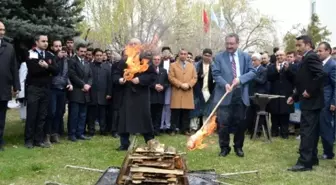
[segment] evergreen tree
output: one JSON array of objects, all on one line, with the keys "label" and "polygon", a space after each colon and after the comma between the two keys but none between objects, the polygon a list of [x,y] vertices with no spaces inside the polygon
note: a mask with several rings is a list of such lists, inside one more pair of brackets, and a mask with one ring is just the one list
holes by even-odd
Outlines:
[{"label": "evergreen tree", "polygon": [[44,33],[49,35],[49,37],[53,38],[57,37],[58,38],[71,37],[81,34],[76,31],[75,27],[77,23],[81,22],[83,18],[80,14],[82,10],[81,0],[75,0],[70,2],[67,0],[33,0],[35,1],[27,0],[1,0],[0,5],[0,20],[4,22],[7,32],[7,36],[22,41],[29,39],[30,40],[37,33]]}]

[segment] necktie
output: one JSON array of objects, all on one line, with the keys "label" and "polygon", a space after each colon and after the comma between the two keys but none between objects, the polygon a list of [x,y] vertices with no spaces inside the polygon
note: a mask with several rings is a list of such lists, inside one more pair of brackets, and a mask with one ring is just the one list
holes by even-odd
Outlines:
[{"label": "necktie", "polygon": [[42,52],[40,53],[43,59],[45,58],[44,51],[40,51]]},{"label": "necktie", "polygon": [[236,68],[236,63],[234,57],[234,53],[232,53],[231,57],[232,55],[232,61],[231,62],[232,66],[232,70],[233,76],[235,79],[237,77]]}]

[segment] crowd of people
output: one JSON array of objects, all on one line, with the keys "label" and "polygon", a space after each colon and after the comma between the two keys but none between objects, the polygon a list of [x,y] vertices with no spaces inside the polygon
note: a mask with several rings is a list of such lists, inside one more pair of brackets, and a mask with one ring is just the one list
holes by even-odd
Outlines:
[{"label": "crowd of people", "polygon": [[[24,138],[25,148],[39,147],[48,148],[54,143],[60,143],[60,137],[67,132],[69,141],[90,140],[96,133],[96,124],[99,124],[99,134],[120,137],[120,147],[116,150],[126,150],[130,144],[129,138],[130,134],[142,134],[146,142],[161,134],[183,134],[189,136],[195,133],[201,126],[217,103],[226,92],[230,92],[220,105],[217,114],[218,133],[220,150],[220,156],[225,157],[230,153],[230,133],[234,133],[234,151],[239,158],[244,156],[243,148],[246,131],[252,134],[255,122],[256,112],[260,108],[249,98],[256,93],[279,95],[287,97],[271,100],[266,110],[271,114],[272,130],[272,137],[289,138],[289,115],[294,112],[294,102],[301,102],[300,155],[297,164],[289,170],[296,171],[311,170],[313,165],[318,165],[317,146],[319,135],[322,139],[323,149],[323,159],[334,159],[333,145],[335,141],[335,127],[334,123],[336,98],[335,94],[336,74],[336,48],[332,49],[329,43],[323,42],[315,49],[310,38],[306,36],[298,37],[296,43],[297,51],[287,52],[274,47],[274,54],[252,52],[248,53],[239,50],[239,37],[235,34],[228,34],[225,38],[225,50],[214,55],[212,50],[208,48],[204,49],[201,55],[195,57],[185,49],[180,49],[175,58],[170,47],[162,47],[161,53],[145,52],[140,55],[140,59],[149,59],[150,65],[144,72],[138,73],[130,80],[126,79],[124,73],[128,66],[126,52],[119,54],[110,50],[94,49],[80,43],[75,46],[73,38],[48,40],[48,35],[39,34],[34,37],[35,45],[27,53],[26,59],[19,67],[12,45],[2,39],[5,33],[5,25],[0,23],[0,151],[4,150],[3,136],[8,102],[14,93],[20,103],[20,114],[25,123]],[[131,39],[127,46],[133,47],[141,44],[140,39]],[[64,115],[68,111],[68,123],[64,123]],[[265,125],[265,120],[260,121]]]}]

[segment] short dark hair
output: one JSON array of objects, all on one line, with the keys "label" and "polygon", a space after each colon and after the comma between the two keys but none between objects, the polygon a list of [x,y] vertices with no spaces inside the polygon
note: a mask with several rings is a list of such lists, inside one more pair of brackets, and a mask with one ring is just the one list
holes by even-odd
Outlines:
[{"label": "short dark hair", "polygon": [[79,43],[76,47],[77,52],[80,48],[87,48],[87,45],[83,43]]},{"label": "short dark hair", "polygon": [[66,37],[65,40],[65,42],[69,41],[73,41],[75,40],[71,37]]},{"label": "short dark hair", "polygon": [[225,37],[225,41],[227,38],[234,37],[237,43],[239,43],[239,38],[238,34],[234,33],[230,33]]},{"label": "short dark hair", "polygon": [[274,47],[273,49],[273,53],[276,53],[279,49],[279,47]]},{"label": "short dark hair", "polygon": [[296,38],[297,42],[298,40],[302,40],[305,44],[309,44],[311,47],[311,49],[315,49],[315,47],[312,42],[312,39],[307,35],[302,35]]},{"label": "short dark hair", "polygon": [[34,36],[34,41],[38,41],[39,40],[41,36],[46,36],[48,35],[43,33],[39,33]]},{"label": "short dark hair", "polygon": [[193,55],[191,52],[188,52],[188,55],[194,56]]},{"label": "short dark hair", "polygon": [[66,46],[62,46],[61,50],[64,51],[68,52],[67,51],[67,47]]},{"label": "short dark hair", "polygon": [[290,51],[286,52],[286,55],[291,55],[292,53],[295,57],[296,54],[295,51]]},{"label": "short dark hair", "polygon": [[86,49],[88,50],[86,51],[89,51],[94,52],[95,49],[91,47]]},{"label": "short dark hair", "polygon": [[111,52],[113,51],[111,49],[107,49],[103,52],[107,53],[108,51]]},{"label": "short dark hair", "polygon": [[171,48],[168,46],[164,46],[163,48],[162,46],[161,52],[163,52],[165,50],[169,50],[171,53]]},{"label": "short dark hair", "polygon": [[104,53],[105,52],[101,49],[99,48],[95,48],[97,49],[94,49],[93,54],[94,55],[98,52]]},{"label": "short dark hair", "polygon": [[330,44],[327,42],[322,42],[318,44],[320,45],[318,46],[324,45],[326,50],[329,50],[330,55],[332,53],[332,49]]},{"label": "short dark hair", "polygon": [[212,55],[213,54],[211,49],[209,48],[205,48],[203,51],[203,55],[205,54],[209,54]]},{"label": "short dark hair", "polygon": [[54,44],[54,42],[59,41],[62,43],[61,39],[54,39],[52,42],[52,47]]}]

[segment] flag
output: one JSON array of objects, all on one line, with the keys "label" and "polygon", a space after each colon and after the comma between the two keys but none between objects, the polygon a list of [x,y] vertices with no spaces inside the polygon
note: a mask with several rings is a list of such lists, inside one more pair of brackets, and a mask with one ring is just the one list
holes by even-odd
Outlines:
[{"label": "flag", "polygon": [[211,20],[215,22],[218,27],[220,27],[218,19],[212,7],[211,8]]},{"label": "flag", "polygon": [[220,22],[219,27],[222,29],[224,29],[225,21],[223,10],[222,6],[221,9]]},{"label": "flag", "polygon": [[208,33],[207,32],[209,31],[210,25],[207,13],[203,8],[203,18],[204,32]]}]

